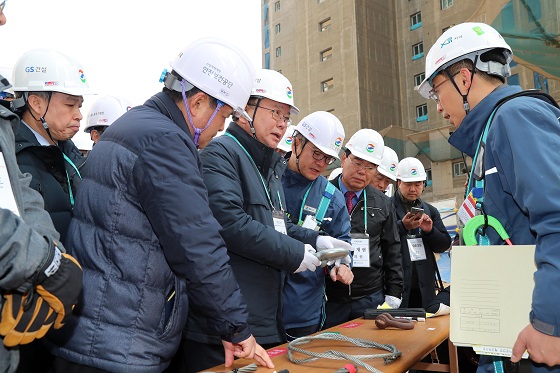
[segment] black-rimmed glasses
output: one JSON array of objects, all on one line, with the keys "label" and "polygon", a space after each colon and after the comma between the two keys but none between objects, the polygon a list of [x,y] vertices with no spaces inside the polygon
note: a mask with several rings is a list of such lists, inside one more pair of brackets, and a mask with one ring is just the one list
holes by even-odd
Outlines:
[{"label": "black-rimmed glasses", "polygon": [[289,116],[284,116],[279,110],[267,108],[262,106],[257,106],[253,104],[248,104],[249,106],[253,106],[271,111],[272,117],[276,122],[284,121],[287,126],[289,126],[292,124],[292,120]]}]

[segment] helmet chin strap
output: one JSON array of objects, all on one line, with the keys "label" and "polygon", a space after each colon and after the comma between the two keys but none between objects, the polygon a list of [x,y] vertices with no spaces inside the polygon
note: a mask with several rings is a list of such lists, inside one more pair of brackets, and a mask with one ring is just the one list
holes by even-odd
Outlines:
[{"label": "helmet chin strap", "polygon": [[47,106],[43,115],[39,117],[39,119],[36,118],[31,109],[28,103],[28,92],[26,92],[25,95],[25,104],[27,107],[30,114],[36,122],[37,121],[41,120],[41,123],[47,134],[53,143],[57,144],[57,141],[54,140],[50,132],[48,124],[44,118],[47,114],[52,96],[52,92],[48,92],[48,95]]},{"label": "helmet chin strap", "polygon": [[205,127],[201,129],[194,126],[194,124],[190,110],[187,100],[185,91],[184,80],[181,80],[180,82],[182,90],[181,91],[184,104],[187,112],[188,118],[188,123],[192,128],[194,133],[193,138],[194,143],[197,148],[199,147],[199,139],[202,132],[208,128],[219,111],[225,104],[217,99],[217,106],[212,115],[208,121]]},{"label": "helmet chin strap", "polygon": [[468,89],[467,90],[466,94],[463,95],[460,90],[453,78],[447,69],[444,70],[446,74],[453,84],[460,95],[462,96],[463,100],[463,105],[466,115],[470,112],[470,106],[467,100],[467,97],[469,93],[472,86],[472,81],[474,77],[474,75],[476,71],[476,64],[479,56],[477,55],[476,55],[473,63],[473,67],[471,71],[470,85]]},{"label": "helmet chin strap", "polygon": [[303,152],[304,148],[307,143],[307,141],[309,140],[305,139],[302,146],[301,151],[298,155],[297,151],[297,147],[295,147],[295,152],[294,152],[296,159],[296,166],[299,174],[302,174],[299,165],[299,158]]},{"label": "helmet chin strap", "polygon": [[254,139],[258,141],[256,134],[256,131],[254,127],[254,123],[257,110],[262,99],[262,97],[259,97],[257,100],[256,104],[253,106],[255,107],[253,115],[252,120],[249,124],[251,133]]}]

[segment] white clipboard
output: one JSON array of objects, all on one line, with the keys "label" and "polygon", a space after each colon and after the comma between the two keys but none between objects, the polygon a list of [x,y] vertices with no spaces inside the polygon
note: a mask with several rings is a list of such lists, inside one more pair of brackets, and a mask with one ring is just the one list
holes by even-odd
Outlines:
[{"label": "white clipboard", "polygon": [[477,353],[509,357],[518,335],[530,322],[529,315],[531,310],[532,294],[534,286],[534,273],[537,269],[534,259],[535,245],[503,245],[499,246],[457,246],[452,249],[451,272],[452,291],[450,295],[451,311],[450,340],[457,346],[472,346]]}]

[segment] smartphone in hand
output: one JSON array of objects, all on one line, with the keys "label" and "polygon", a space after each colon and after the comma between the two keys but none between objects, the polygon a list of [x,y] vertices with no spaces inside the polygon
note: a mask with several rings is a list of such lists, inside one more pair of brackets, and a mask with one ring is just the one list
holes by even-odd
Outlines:
[{"label": "smartphone in hand", "polygon": [[412,207],[410,212],[411,216],[414,220],[417,220],[421,218],[424,212],[424,211],[422,208]]}]

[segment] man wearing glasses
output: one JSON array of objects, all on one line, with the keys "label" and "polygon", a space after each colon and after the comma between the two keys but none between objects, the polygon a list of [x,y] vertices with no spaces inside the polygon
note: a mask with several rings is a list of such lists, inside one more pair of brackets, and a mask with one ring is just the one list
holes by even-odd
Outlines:
[{"label": "man wearing glasses", "polygon": [[[257,74],[246,109],[251,121],[243,116],[230,124],[225,134],[211,141],[201,153],[204,183],[207,187],[210,207],[222,228],[220,232],[226,243],[232,267],[249,310],[249,326],[259,344],[266,349],[282,343],[286,340],[281,316],[283,285],[288,274],[309,270],[313,272],[320,263],[314,252],[336,246],[351,249],[348,243],[326,236],[319,236],[319,232],[294,225],[286,219],[286,204],[280,179],[286,167],[286,160],[275,150],[291,121],[290,115],[300,112],[295,106],[290,82],[281,74],[272,70],[263,69]],[[187,322],[187,332],[179,353],[186,356],[187,372],[196,372],[224,362],[219,339],[210,336],[206,328],[207,320],[192,311]]]},{"label": "man wearing glasses", "polygon": [[333,282],[328,276],[326,280],[326,291],[328,301],[326,307],[327,314],[325,329],[364,315],[365,309],[377,307],[385,302],[392,308],[400,307],[403,285],[402,259],[394,209],[388,197],[375,188],[369,185],[376,169],[381,162],[384,151],[384,141],[380,134],[371,129],[361,129],[353,135],[346,145],[346,150],[341,159],[342,174],[331,182],[341,190],[345,197],[347,209],[350,215],[352,245],[354,249],[353,262],[354,279],[351,285],[347,286],[339,282]]},{"label": "man wearing glasses", "polygon": [[[303,118],[296,127],[293,135],[292,150],[289,156],[288,168],[281,179],[286,197],[287,211],[292,223],[324,233],[350,243],[350,222],[342,193],[321,174],[337,159],[345,136],[343,125],[333,114],[319,110]],[[309,335],[320,330],[325,320],[325,269],[319,268],[314,272],[308,271],[292,274],[288,277],[284,289],[284,302],[283,317],[288,341]],[[340,260],[329,271],[331,279],[349,285],[354,278],[350,266],[350,256],[341,266]]]}]

